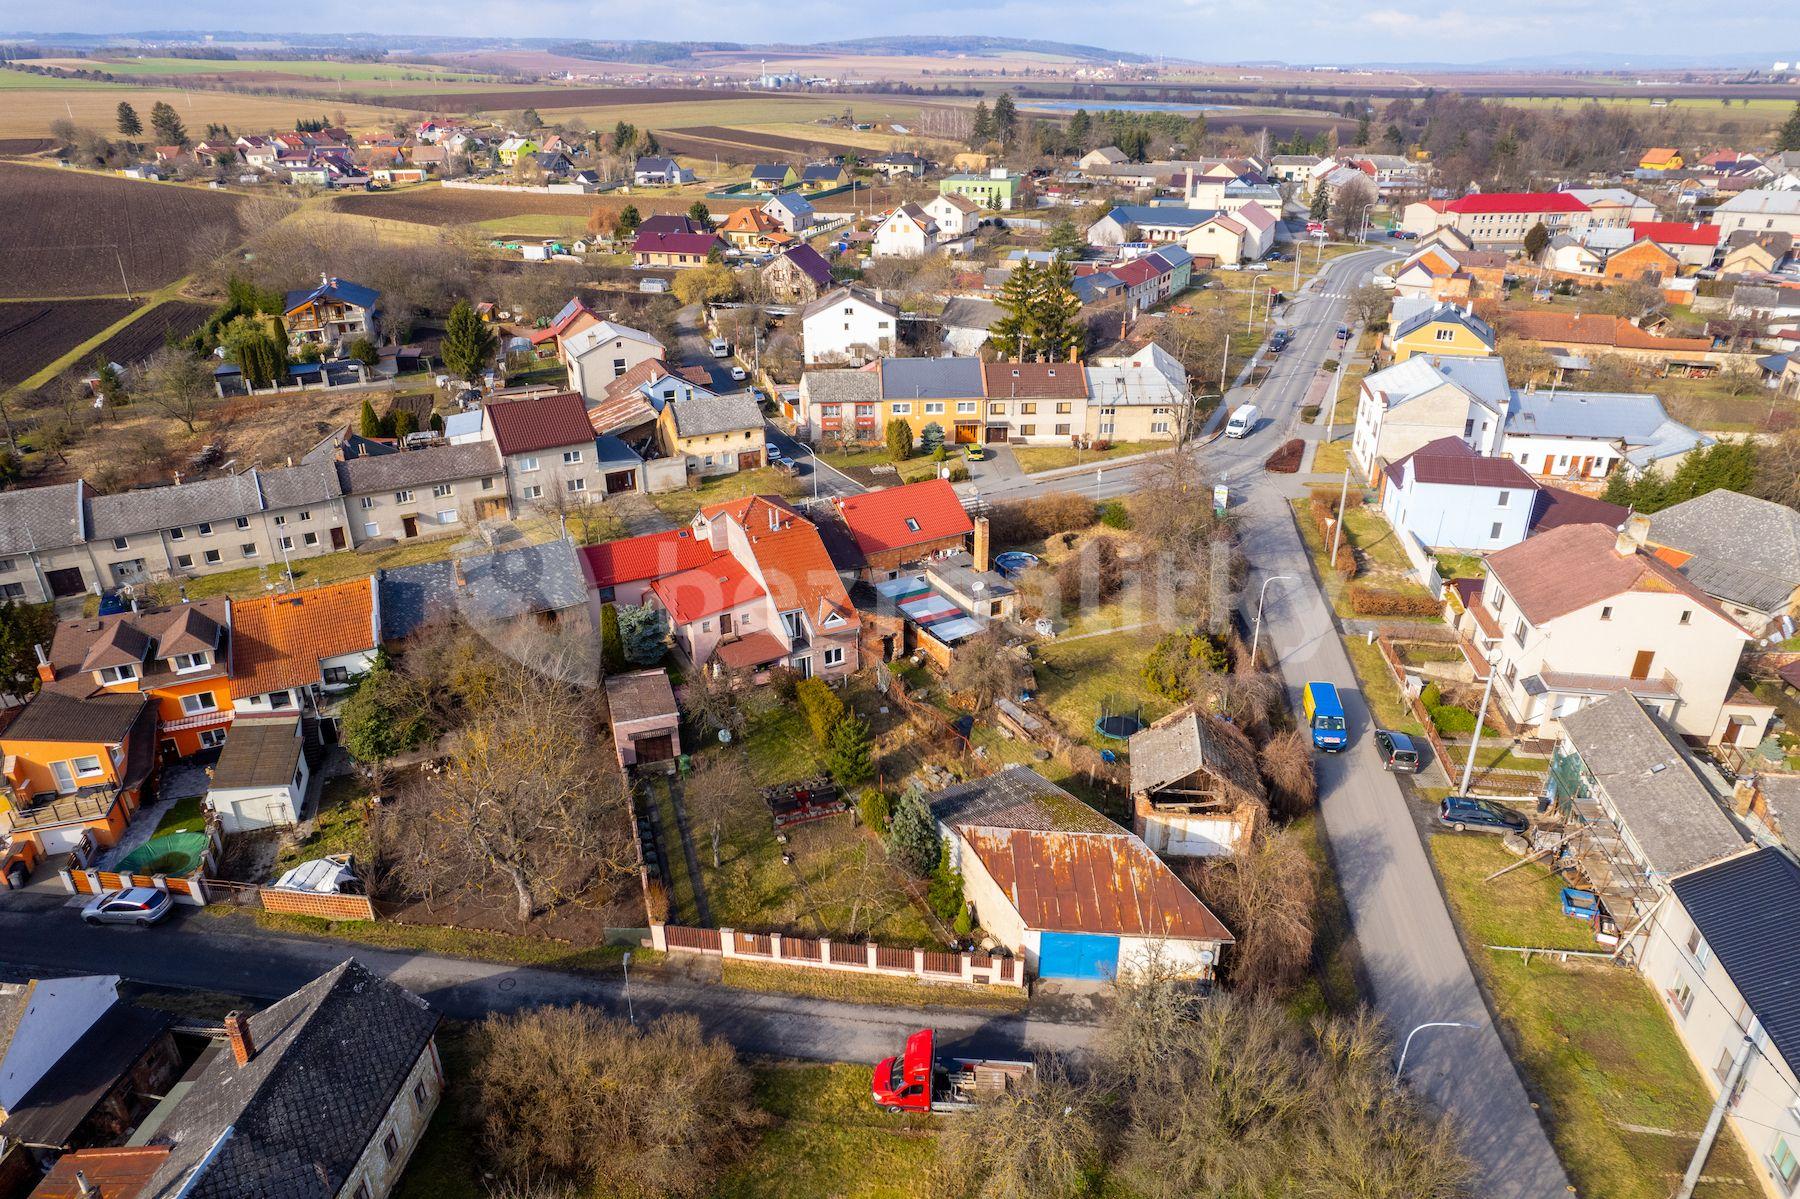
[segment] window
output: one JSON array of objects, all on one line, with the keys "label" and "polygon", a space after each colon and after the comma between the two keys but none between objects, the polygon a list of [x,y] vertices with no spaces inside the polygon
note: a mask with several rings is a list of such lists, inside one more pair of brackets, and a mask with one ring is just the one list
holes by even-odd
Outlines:
[{"label": "window", "polygon": [[208,729],[199,733],[199,743],[202,748],[217,748],[224,745],[226,738],[226,732],[222,729]]},{"label": "window", "polygon": [[125,550],[129,543],[128,538],[124,537],[115,537],[113,540],[113,546],[115,550]]},{"label": "window", "polygon": [[1692,610],[1683,610],[1680,615],[1678,623],[1684,626],[1691,624]]},{"label": "window", "polygon": [[1611,621],[1613,610],[1611,606],[1603,606],[1600,616],[1601,621]]},{"label": "window", "polygon": [[1020,405],[1020,410],[1021,414],[1036,414],[1036,402],[1025,402]]},{"label": "window", "polygon": [[1020,426],[1020,437],[1031,437],[1036,435],[1036,425],[1028,423]]},{"label": "window", "polygon": [[1498,540],[1502,534],[1502,522],[1492,522],[1490,532],[1490,540]]},{"label": "window", "polygon": [[294,547],[294,542],[292,537],[288,536],[284,536],[280,538],[280,548],[285,551],[291,551]]},{"label": "window", "polygon": [[574,464],[580,464],[583,460],[583,454],[581,450],[570,450],[564,452],[562,456],[562,460],[565,465]]},{"label": "window", "polygon": [[1717,1081],[1722,1085],[1730,1074],[1735,1052],[1735,1046],[1725,1048],[1722,1052],[1712,1071]]},{"label": "window", "polygon": [[924,413],[927,415],[942,415],[945,411],[945,404],[940,401],[936,402],[928,402],[924,404]]},{"label": "window", "polygon": [[183,712],[190,715],[217,710],[218,704],[215,694],[211,692],[202,692],[181,697],[181,703]]},{"label": "window", "polygon": [[484,477],[481,481],[481,490],[486,491],[490,491],[494,488],[495,482],[495,478],[491,477]]},{"label": "window", "polygon": [[578,494],[587,491],[585,477],[575,477],[565,481],[566,490],[570,493]]},{"label": "window", "polygon": [[178,673],[186,673],[204,669],[211,664],[211,655],[205,652],[177,654],[171,660],[172,668]]},{"label": "window", "polygon": [[12,558],[0,558],[0,573],[9,573],[16,569],[17,564],[17,560]]},{"label": "window", "polygon": [[375,505],[375,500],[371,497],[364,497],[360,499],[360,507],[365,510],[373,509]]},{"label": "window", "polygon": [[185,530],[180,527],[169,529],[168,534],[171,541],[179,541],[185,539]]},{"label": "window", "polygon": [[1435,331],[1435,340],[1439,342],[1448,342],[1454,340],[1455,332],[1453,328],[1441,328]]},{"label": "window", "polygon": [[1474,432],[1474,418],[1471,418],[1465,421],[1464,439],[1472,437]]},{"label": "window", "polygon": [[840,647],[828,647],[824,650],[823,659],[823,664],[828,667],[840,665],[844,662],[844,649]]},{"label": "window", "polygon": [[460,519],[459,511],[453,509],[442,510],[437,513],[437,522],[441,525],[449,525],[458,523]]},{"label": "window", "polygon": [[299,520],[303,522],[310,521],[312,517],[310,510],[301,510],[298,515]]},{"label": "window", "polygon": [[523,495],[525,499],[530,500],[540,499],[543,494],[543,489],[541,485],[533,484],[523,488]]},{"label": "window", "polygon": [[209,549],[204,552],[203,557],[206,564],[217,564],[221,562],[222,558],[221,551],[217,549]]},{"label": "window", "polygon": [[526,456],[520,459],[520,470],[523,472],[533,472],[540,469],[539,459],[535,456]]},{"label": "window", "polygon": [[1510,500],[1510,491],[1503,490],[1498,493],[1497,502],[1497,506],[1504,508],[1509,506]]},{"label": "window", "polygon": [[197,526],[198,535],[203,536],[210,536],[213,531],[212,526],[210,522],[203,522]]},{"label": "window", "polygon": [[1774,1174],[1783,1186],[1791,1189],[1800,1177],[1800,1160],[1785,1137],[1778,1137],[1768,1157],[1768,1164]]},{"label": "window", "polygon": [[1056,436],[1066,436],[1071,434],[1071,425],[1067,423],[1059,423],[1054,426],[1054,432]]},{"label": "window", "polygon": [[380,530],[378,522],[369,521],[362,525],[364,537],[373,538],[379,536]]},{"label": "window", "polygon": [[1001,416],[1005,414],[1005,403],[990,403],[988,406],[988,412],[990,416]]},{"label": "window", "polygon": [[1686,943],[1687,952],[1699,969],[1704,972],[1711,959],[1710,948],[1697,927],[1691,931]]},{"label": "window", "polygon": [[417,1110],[422,1113],[426,1108],[428,1097],[428,1091],[424,1082],[421,1080],[416,1082],[412,1092]]},{"label": "window", "polygon": [[1693,1003],[1693,992],[1688,982],[1684,979],[1668,992],[1668,1000],[1684,1020],[1691,1010]]},{"label": "window", "polygon": [[[1151,423],[1150,430],[1153,434],[1166,434],[1170,432],[1170,423],[1167,421],[1159,421]],[[1111,432],[1112,426],[1108,424],[1104,429],[1109,433]]]},{"label": "window", "polygon": [[436,498],[444,498],[450,496],[454,493],[453,485],[448,483],[442,483],[434,485],[432,494]]},{"label": "window", "polygon": [[285,527],[287,520],[286,516],[282,514],[278,514],[274,518],[273,524],[277,527]]},{"label": "window", "polygon": [[909,516],[905,518],[905,525],[910,532],[916,533],[921,531],[921,526],[917,519]]},{"label": "window", "polygon": [[193,559],[191,554],[182,554],[176,556],[175,562],[178,567],[185,568],[191,568],[193,565]]},{"label": "window", "polygon": [[891,413],[895,416],[905,416],[911,414],[911,402],[893,402],[891,405]]},{"label": "window", "polygon": [[371,1199],[371,1191],[369,1185],[366,1180],[359,1182],[353,1194],[353,1199]]},{"label": "window", "polygon": [[90,778],[102,774],[102,765],[99,756],[89,755],[73,759],[70,764],[73,768],[77,778]]},{"label": "window", "polygon": [[284,709],[294,706],[294,697],[290,691],[284,690],[270,693],[267,697],[268,706],[272,709]]},{"label": "window", "polygon": [[974,414],[979,410],[976,401],[958,401],[956,408],[957,414]]},{"label": "window", "polygon": [[396,492],[395,497],[396,502],[404,504],[412,503],[414,499],[414,492],[409,489]]},{"label": "window", "polygon": [[240,530],[244,530],[250,527],[249,516],[240,516],[235,519],[235,527]]},{"label": "window", "polygon": [[138,677],[136,664],[123,664],[115,666],[103,667],[98,672],[102,683],[110,684],[134,680]]}]

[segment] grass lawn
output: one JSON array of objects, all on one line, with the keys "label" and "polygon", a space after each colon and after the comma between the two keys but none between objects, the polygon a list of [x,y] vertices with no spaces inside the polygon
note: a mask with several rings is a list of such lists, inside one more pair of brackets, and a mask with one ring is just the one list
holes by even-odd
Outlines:
[{"label": "grass lawn", "polygon": [[1167,450],[1171,443],[1164,441],[1126,441],[1113,443],[1106,451],[1078,450],[1072,446],[1022,446],[1013,448],[1014,457],[1023,472],[1032,473],[1074,466],[1096,464],[1115,458]]},{"label": "grass lawn", "polygon": [[[938,465],[925,455],[917,455],[895,463],[884,447],[862,449],[842,450],[816,455],[820,460],[841,471],[857,468],[876,470],[891,468],[897,473],[899,482],[910,483],[935,477]],[[952,464],[960,460],[960,454],[953,454],[949,460]]]},{"label": "grass lawn", "polygon": [[1746,433],[1762,429],[1771,413],[1792,414],[1792,401],[1783,401],[1773,393],[1756,386],[1734,395],[1732,384],[1726,379],[1716,377],[1707,379],[1671,378],[1641,380],[1642,390],[1654,392],[1662,399],[1671,417],[1703,431],[1723,433]]},{"label": "grass lawn", "polygon": [[645,801],[656,810],[661,829],[665,858],[664,869],[671,922],[690,925],[698,923],[695,881],[689,871],[671,789],[667,779],[659,777],[647,781],[644,791]]},{"label": "grass lawn", "polygon": [[1439,576],[1446,581],[1456,578],[1484,578],[1486,573],[1484,560],[1478,556],[1452,553],[1438,553],[1434,557]]},{"label": "grass lawn", "polygon": [[1405,575],[1413,568],[1392,526],[1372,505],[1364,504],[1349,509],[1345,515],[1345,532],[1354,547],[1364,555],[1370,565],[1379,570],[1390,571]]},{"label": "grass lawn", "polygon": [[981,984],[932,983],[907,978],[851,974],[801,968],[797,969],[734,959],[722,963],[720,983],[740,989],[860,1003],[928,1009],[934,1007],[1014,1011],[1024,1009],[1029,997],[1023,989]]},{"label": "grass lawn", "polygon": [[339,853],[364,853],[366,849],[365,815],[366,792],[356,774],[346,774],[334,778],[323,785],[312,832],[308,836],[283,844],[275,865],[276,876],[302,862]]},{"label": "grass lawn", "polygon": [[[1429,595],[1407,572],[1410,566],[1391,526],[1367,504],[1349,509],[1345,519],[1344,534],[1352,548],[1360,553],[1364,570],[1353,581],[1383,590],[1422,596]],[[1326,565],[1329,548],[1313,521],[1307,500],[1292,501],[1301,537],[1313,559],[1315,570],[1336,613],[1345,619],[1358,617],[1349,604],[1348,584]],[[1406,619],[1417,622],[1434,621],[1442,618],[1411,617]]]},{"label": "grass lawn", "polygon": [[152,833],[153,838],[178,833],[205,833],[205,821],[201,806],[203,797],[191,796],[177,801],[163,816]]},{"label": "grass lawn", "polygon": [[689,487],[650,496],[651,502],[663,515],[676,524],[687,524],[700,508],[715,503],[732,500],[755,494],[773,494],[791,497],[800,496],[805,489],[801,483],[770,468],[765,467],[716,477]]},{"label": "grass lawn", "polygon": [[1378,649],[1361,636],[1347,636],[1342,639],[1357,676],[1363,696],[1378,724],[1382,727],[1415,736],[1423,736],[1424,729],[1405,706],[1399,688]]},{"label": "grass lawn", "polygon": [[1369,363],[1366,354],[1359,353],[1344,369],[1335,402],[1331,424],[1334,432],[1339,429],[1347,430],[1354,425],[1361,383],[1370,372]]},{"label": "grass lawn", "polygon": [[749,1155],[726,1174],[712,1193],[719,1199],[922,1199],[931,1194],[929,1169],[936,1151],[936,1131],[943,1117],[893,1115],[876,1109],[869,1100],[869,1065],[769,1065],[754,1070],[755,1102],[774,1117],[774,1123]]},{"label": "grass lawn", "polygon": [[1039,647],[1036,675],[1039,698],[1067,735],[1094,746],[1123,752],[1125,744],[1100,737],[1093,726],[1109,699],[1116,708],[1137,709],[1147,723],[1169,712],[1171,704],[1145,690],[1141,678],[1144,661],[1162,633],[1155,626],[1136,630],[1075,639],[1062,638]]},{"label": "grass lawn", "polygon": [[1341,476],[1349,464],[1350,439],[1346,436],[1337,440],[1319,443],[1316,449],[1312,465],[1313,473]]},{"label": "grass lawn", "polygon": [[[1487,951],[1482,944],[1546,944],[1572,948],[1597,949],[1582,925],[1559,914],[1556,884],[1541,867],[1527,865],[1489,884],[1479,880],[1513,860],[1492,838],[1437,835],[1429,843],[1448,898],[1476,968],[1489,989],[1510,1049],[1547,1109],[1547,1128],[1578,1192],[1599,1199],[1662,1199],[1671,1192],[1707,1116],[1711,1100],[1652,988],[1630,968],[1581,963],[1568,965]],[[1734,1134],[1721,1135],[1705,1172],[1713,1179],[1753,1179],[1752,1169]],[[1753,1196],[1756,1184],[1706,1183],[1696,1193],[1713,1196]],[[1680,1137],[1634,1132],[1621,1124],[1671,1130]]]}]

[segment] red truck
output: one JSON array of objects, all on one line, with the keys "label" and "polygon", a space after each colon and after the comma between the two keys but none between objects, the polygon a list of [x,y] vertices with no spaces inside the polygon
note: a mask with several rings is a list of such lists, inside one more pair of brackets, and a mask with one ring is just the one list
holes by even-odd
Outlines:
[{"label": "red truck", "polygon": [[934,1030],[926,1029],[910,1034],[900,1055],[885,1058],[873,1068],[872,1095],[875,1104],[889,1111],[926,1113],[964,1111],[987,1099],[1006,1093],[1034,1071],[1031,1062],[960,1058],[937,1059]]}]

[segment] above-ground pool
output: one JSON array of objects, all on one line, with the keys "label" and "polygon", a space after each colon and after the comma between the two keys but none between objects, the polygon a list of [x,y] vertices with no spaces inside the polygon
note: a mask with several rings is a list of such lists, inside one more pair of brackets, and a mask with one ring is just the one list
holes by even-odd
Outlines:
[{"label": "above-ground pool", "polygon": [[1039,560],[1037,556],[1023,551],[1008,551],[995,555],[993,560],[996,568],[1004,575],[1014,576],[1038,564]]}]

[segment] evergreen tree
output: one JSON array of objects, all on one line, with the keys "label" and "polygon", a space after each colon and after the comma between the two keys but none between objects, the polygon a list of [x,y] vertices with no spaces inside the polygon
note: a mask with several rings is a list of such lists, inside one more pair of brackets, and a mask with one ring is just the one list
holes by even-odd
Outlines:
[{"label": "evergreen tree", "polygon": [[410,434],[418,431],[419,422],[416,413],[409,408],[399,408],[394,411],[393,434],[397,438],[404,438]]},{"label": "evergreen tree", "polygon": [[1547,226],[1540,220],[1528,230],[1523,242],[1523,248],[1526,255],[1534,261],[1539,259],[1547,247],[1551,238]]},{"label": "evergreen tree", "polygon": [[897,461],[902,461],[911,456],[914,443],[914,434],[909,422],[903,418],[897,418],[889,421],[886,426],[885,437],[889,457]]},{"label": "evergreen tree", "polygon": [[1003,92],[996,100],[992,113],[995,132],[1003,147],[1011,147],[1018,124],[1018,117],[1016,107],[1010,93]]},{"label": "evergreen tree", "polygon": [[837,721],[831,732],[825,754],[825,764],[830,775],[840,786],[848,788],[861,785],[873,777],[874,769],[871,757],[871,738],[869,724],[862,718],[852,713]]},{"label": "evergreen tree", "polygon": [[449,314],[440,352],[446,367],[453,375],[472,381],[486,368],[497,348],[498,340],[493,330],[481,321],[467,299],[458,301]]},{"label": "evergreen tree", "polygon": [[381,421],[371,401],[365,398],[362,404],[359,416],[359,434],[364,437],[373,438],[381,436]]},{"label": "evergreen tree", "polygon": [[942,843],[922,791],[914,785],[900,800],[891,815],[886,845],[889,853],[912,877],[923,879],[931,876],[942,856]]},{"label": "evergreen tree", "polygon": [[995,135],[995,124],[985,101],[978,101],[974,111],[969,141],[971,148],[977,148],[993,140]]},{"label": "evergreen tree", "polygon": [[35,605],[0,598],[0,686],[14,695],[29,696],[37,690],[41,681],[37,671],[36,645],[48,645],[55,630],[54,608],[49,604]]},{"label": "evergreen tree", "polygon": [[615,126],[613,133],[613,143],[615,152],[623,156],[631,154],[635,148],[637,135],[634,126],[620,119]]},{"label": "evergreen tree", "polygon": [[165,102],[159,101],[151,109],[151,127],[155,134],[159,145],[186,146],[189,140],[184,124],[172,106]]},{"label": "evergreen tree", "polygon": [[1065,258],[1079,257],[1085,247],[1085,240],[1080,230],[1072,220],[1065,219],[1056,223],[1049,232],[1046,239],[1046,248]]},{"label": "evergreen tree", "polygon": [[405,679],[392,670],[384,656],[378,656],[377,660],[360,681],[355,692],[345,701],[341,714],[342,743],[353,758],[362,763],[379,763],[425,744],[434,732],[425,709],[413,694]]},{"label": "evergreen tree", "polygon": [[634,205],[628,204],[620,213],[615,224],[614,235],[616,240],[625,240],[633,237],[642,220],[641,215]]},{"label": "evergreen tree", "polygon": [[653,132],[645,131],[642,138],[642,152],[647,155],[654,156],[659,154],[661,147]]},{"label": "evergreen tree", "polygon": [[1194,116],[1189,124],[1189,157],[1197,156],[1208,135],[1208,126],[1207,119],[1204,113],[1199,113]]},{"label": "evergreen tree", "polygon": [[1078,152],[1086,150],[1092,133],[1092,119],[1086,109],[1077,109],[1070,121],[1067,130],[1068,140]]},{"label": "evergreen tree", "polygon": [[650,667],[659,664],[664,658],[667,629],[662,610],[647,606],[626,606],[617,609],[620,637],[625,659],[629,664],[640,667]]},{"label": "evergreen tree", "polygon": [[696,200],[690,207],[687,214],[692,221],[705,230],[711,230],[713,225],[711,212],[704,200]]},{"label": "evergreen tree", "polygon": [[128,101],[121,101],[117,108],[117,128],[119,133],[128,140],[135,139],[143,133],[143,125],[133,106]]},{"label": "evergreen tree", "polygon": [[1384,142],[1389,152],[1393,154],[1400,154],[1405,148],[1405,138],[1404,134],[1397,124],[1389,124],[1384,134]]},{"label": "evergreen tree", "polygon": [[1027,261],[1022,261],[1009,273],[996,302],[1004,315],[990,327],[990,342],[1008,356],[1022,359],[1028,355],[1035,332],[1032,315],[1037,286],[1037,270]]},{"label": "evergreen tree", "polygon": [[252,316],[238,316],[223,329],[220,340],[232,362],[239,367],[246,384],[253,389],[269,386],[278,380],[287,367],[286,340],[276,320],[274,333],[265,319]]},{"label": "evergreen tree", "polygon": [[1078,361],[1085,346],[1086,330],[1081,318],[1081,303],[1073,288],[1073,268],[1068,262],[1059,260],[1039,273],[1032,311],[1032,357],[1048,361]]},{"label": "evergreen tree", "polygon": [[625,657],[617,610],[614,604],[608,603],[602,606],[600,625],[600,639],[603,668],[608,676],[625,671]]},{"label": "evergreen tree", "polygon": [[1329,191],[1323,180],[1319,180],[1314,183],[1314,189],[1310,200],[1309,215],[1313,222],[1323,222],[1329,217],[1330,199]]},{"label": "evergreen tree", "polygon": [[1800,151],[1800,102],[1796,102],[1794,111],[1778,130],[1776,141],[1777,150],[1785,152]]},{"label": "evergreen tree", "polygon": [[1366,110],[1359,118],[1356,134],[1355,144],[1359,147],[1368,147],[1371,134],[1371,119]]}]

